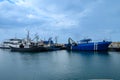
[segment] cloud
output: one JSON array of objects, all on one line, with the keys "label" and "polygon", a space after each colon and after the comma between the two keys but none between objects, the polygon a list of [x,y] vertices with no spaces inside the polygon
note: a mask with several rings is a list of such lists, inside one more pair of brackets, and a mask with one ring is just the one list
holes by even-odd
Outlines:
[{"label": "cloud", "polygon": [[[16,33],[23,32],[24,32],[25,35],[24,29],[26,29],[26,28],[34,32],[40,33],[43,35],[46,31],[46,36],[49,35],[65,35],[64,38],[70,36],[70,35],[77,39],[79,34],[80,35],[85,36],[89,35],[91,37],[95,37],[94,34],[98,32],[99,36],[101,33],[102,30],[103,32],[103,28],[105,29],[109,28],[105,26],[109,26],[110,30],[111,30],[113,25],[118,24],[119,20],[120,19],[116,18],[120,15],[115,13],[118,11],[119,12],[118,10],[119,6],[115,7],[110,5],[114,5],[118,2],[113,1],[114,2],[111,1],[108,2],[104,0],[72,0],[74,1],[66,0],[23,0],[1,0],[0,3],[0,29],[4,31],[7,30],[11,33],[11,34],[16,32],[15,30],[19,31]],[[117,15],[117,17],[112,16],[113,15]],[[113,2],[115,3],[113,4],[112,4]],[[117,21],[114,20],[118,19],[117,20]],[[2,32],[2,31],[0,32],[1,34]]]},{"label": "cloud", "polygon": [[[1,22],[0,23],[4,24],[3,23],[10,25],[13,24],[13,25],[16,24],[16,26],[19,25],[24,24],[25,26],[29,24],[28,23],[31,25],[33,25],[40,22],[40,26],[41,24],[41,22],[45,24],[50,24],[52,27],[54,24],[55,28],[56,26],[60,26],[62,28],[66,28],[66,27],[68,28],[74,25],[79,25],[79,21],[77,20],[80,20],[75,17],[82,17],[86,16],[90,9],[86,9],[85,6],[79,6],[78,2],[82,4],[83,2],[84,4],[84,1],[78,0],[70,2],[71,1],[65,0],[64,2],[62,1],[57,1],[57,2],[54,0],[51,1],[49,0],[44,1],[40,0],[36,0],[36,2],[32,0],[5,0],[0,3],[1,8],[0,9],[1,10],[0,15],[2,15],[1,19],[3,19],[3,21]],[[86,5],[88,5],[87,3]],[[9,21],[6,21],[7,20]]]}]

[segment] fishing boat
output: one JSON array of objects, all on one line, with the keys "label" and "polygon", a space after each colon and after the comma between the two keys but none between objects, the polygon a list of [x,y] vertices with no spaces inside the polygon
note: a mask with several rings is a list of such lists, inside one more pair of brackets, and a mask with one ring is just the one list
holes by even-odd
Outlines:
[{"label": "fishing boat", "polygon": [[[9,45],[12,52],[14,51],[15,52],[33,52],[44,51],[46,49],[42,46],[40,46],[39,47],[38,42],[33,42],[30,37],[29,32],[29,30],[26,37],[26,38],[21,41],[21,43],[17,46]],[[34,36],[36,37],[34,38],[38,40],[38,36]]]},{"label": "fishing boat", "polygon": [[[54,41],[53,43],[51,36],[47,41],[45,40],[40,40],[39,42],[39,37],[36,33],[35,38],[34,37],[32,41],[29,35],[29,30],[27,36],[24,40],[23,39],[20,45],[19,43],[19,47],[10,46],[12,52],[13,51],[17,52],[15,51],[20,52],[37,52],[46,51],[50,51],[59,50],[59,48],[54,45]],[[34,40],[35,40],[35,41],[34,42]]]},{"label": "fishing boat", "polygon": [[62,48],[60,47],[55,43],[53,41],[51,37],[47,40],[43,40],[39,42],[38,43],[39,46],[44,46],[42,47],[46,48],[47,51],[51,51],[60,50]]},{"label": "fishing boat", "polygon": [[81,40],[78,42],[73,41],[70,37],[68,40],[68,44],[66,45],[68,50],[72,50],[81,51],[107,51],[108,50],[108,46],[112,43],[110,41],[106,41],[104,40],[100,42],[92,42],[92,39],[85,39]]},{"label": "fishing boat", "polygon": [[10,38],[12,39],[8,39],[1,43],[0,48],[3,49],[10,49],[10,46],[18,47],[18,46],[22,41],[22,39],[14,38]]},{"label": "fishing boat", "polygon": [[29,41],[31,42],[24,42],[19,45],[19,47],[16,47],[10,46],[12,53],[13,51],[16,52],[36,52],[49,51],[53,51],[58,50],[61,48],[57,48],[57,47],[53,45],[55,44],[51,41],[41,41],[36,43],[34,42]]},{"label": "fishing boat", "polygon": [[32,46],[28,48],[27,47],[23,47],[17,48],[19,47],[12,47],[11,45],[11,51],[14,52],[38,52],[47,51],[47,48],[46,48],[42,46]]}]

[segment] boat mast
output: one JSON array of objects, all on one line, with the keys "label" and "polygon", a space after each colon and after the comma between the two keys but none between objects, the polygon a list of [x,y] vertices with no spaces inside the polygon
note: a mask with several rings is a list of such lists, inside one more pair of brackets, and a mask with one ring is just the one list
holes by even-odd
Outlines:
[{"label": "boat mast", "polygon": [[27,33],[27,42],[30,42],[29,30]]},{"label": "boat mast", "polygon": [[39,40],[39,36],[36,32],[35,36],[37,44]]},{"label": "boat mast", "polygon": [[58,41],[58,37],[56,35],[55,39],[55,43],[56,45]]}]

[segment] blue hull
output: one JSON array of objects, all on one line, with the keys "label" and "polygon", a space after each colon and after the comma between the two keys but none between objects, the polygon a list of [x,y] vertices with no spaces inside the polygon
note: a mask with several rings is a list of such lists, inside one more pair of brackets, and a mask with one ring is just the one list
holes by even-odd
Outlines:
[{"label": "blue hull", "polygon": [[73,45],[68,44],[67,47],[69,50],[73,50],[82,51],[107,51],[108,50],[108,46],[112,43],[110,42],[100,42],[94,43],[90,42],[92,43],[84,43]]}]

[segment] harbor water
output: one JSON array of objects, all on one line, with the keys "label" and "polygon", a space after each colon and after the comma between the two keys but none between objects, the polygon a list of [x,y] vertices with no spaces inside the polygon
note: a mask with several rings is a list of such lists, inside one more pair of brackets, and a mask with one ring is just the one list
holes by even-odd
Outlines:
[{"label": "harbor water", "polygon": [[2,50],[1,48],[0,53],[0,80],[95,80],[99,79],[108,80],[120,80],[120,52],[82,52],[68,51],[64,50],[47,52],[29,53],[11,52],[8,50]]}]

